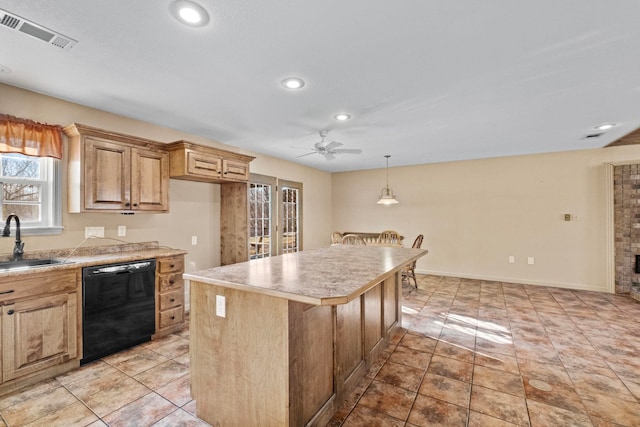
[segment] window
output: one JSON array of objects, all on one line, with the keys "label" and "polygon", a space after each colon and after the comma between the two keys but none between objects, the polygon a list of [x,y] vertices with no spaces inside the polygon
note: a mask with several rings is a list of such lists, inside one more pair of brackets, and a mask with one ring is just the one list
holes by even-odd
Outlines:
[{"label": "window", "polygon": [[0,182],[2,189],[0,196],[0,203],[2,207],[2,218],[6,219],[9,214],[15,213],[20,218],[21,230],[25,235],[48,234],[58,234],[62,231],[61,222],[60,183],[61,182],[59,160],[47,157],[35,157],[12,153],[0,153]]},{"label": "window", "polygon": [[257,174],[251,174],[248,190],[249,210],[249,241],[250,259],[264,258],[277,254],[289,253],[301,250],[302,232],[301,214],[302,210],[302,184]]}]

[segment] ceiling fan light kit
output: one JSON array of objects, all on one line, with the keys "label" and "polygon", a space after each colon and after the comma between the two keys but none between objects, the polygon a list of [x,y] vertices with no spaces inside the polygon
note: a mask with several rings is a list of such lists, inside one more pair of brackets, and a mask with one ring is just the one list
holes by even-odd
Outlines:
[{"label": "ceiling fan light kit", "polygon": [[388,164],[390,155],[385,155],[386,161],[386,186],[382,190],[377,204],[386,205],[390,205],[397,204],[400,202],[395,198],[397,197],[393,194],[393,190],[389,187],[388,180]]}]

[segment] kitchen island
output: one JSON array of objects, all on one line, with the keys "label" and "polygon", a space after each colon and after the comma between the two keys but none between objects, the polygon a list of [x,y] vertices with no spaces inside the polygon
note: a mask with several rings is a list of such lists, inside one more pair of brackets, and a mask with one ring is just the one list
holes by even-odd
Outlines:
[{"label": "kitchen island", "polygon": [[401,269],[428,252],[422,249],[336,245],[330,247],[256,260],[184,274],[191,282],[190,353],[192,394],[196,402],[198,417],[216,426],[297,426],[326,424],[346,396],[364,375],[401,324]]}]

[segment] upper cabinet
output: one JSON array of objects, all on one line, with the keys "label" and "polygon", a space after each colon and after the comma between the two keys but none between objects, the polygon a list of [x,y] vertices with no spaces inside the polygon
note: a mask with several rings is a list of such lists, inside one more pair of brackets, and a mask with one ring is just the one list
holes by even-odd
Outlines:
[{"label": "upper cabinet", "polygon": [[172,178],[205,182],[223,183],[228,182],[247,182],[249,178],[249,163],[254,157],[196,144],[186,141],[177,141],[166,145],[170,155],[170,177]]},{"label": "upper cabinet", "polygon": [[118,211],[168,213],[169,156],[164,144],[145,139],[107,131],[79,124],[72,124],[64,128],[65,134],[69,137],[68,160],[68,198],[69,212],[109,212]]}]

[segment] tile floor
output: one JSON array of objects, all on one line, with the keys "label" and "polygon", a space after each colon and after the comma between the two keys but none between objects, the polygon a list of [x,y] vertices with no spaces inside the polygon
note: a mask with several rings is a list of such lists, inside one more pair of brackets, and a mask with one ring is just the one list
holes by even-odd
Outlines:
[{"label": "tile floor", "polygon": [[[514,426],[640,426],[640,304],[624,296],[523,285],[419,275],[419,290],[404,286],[403,321],[404,327],[330,422],[328,426]],[[0,426],[208,426],[195,416],[195,403],[189,395],[188,330],[105,358],[69,373],[0,398]]]}]

